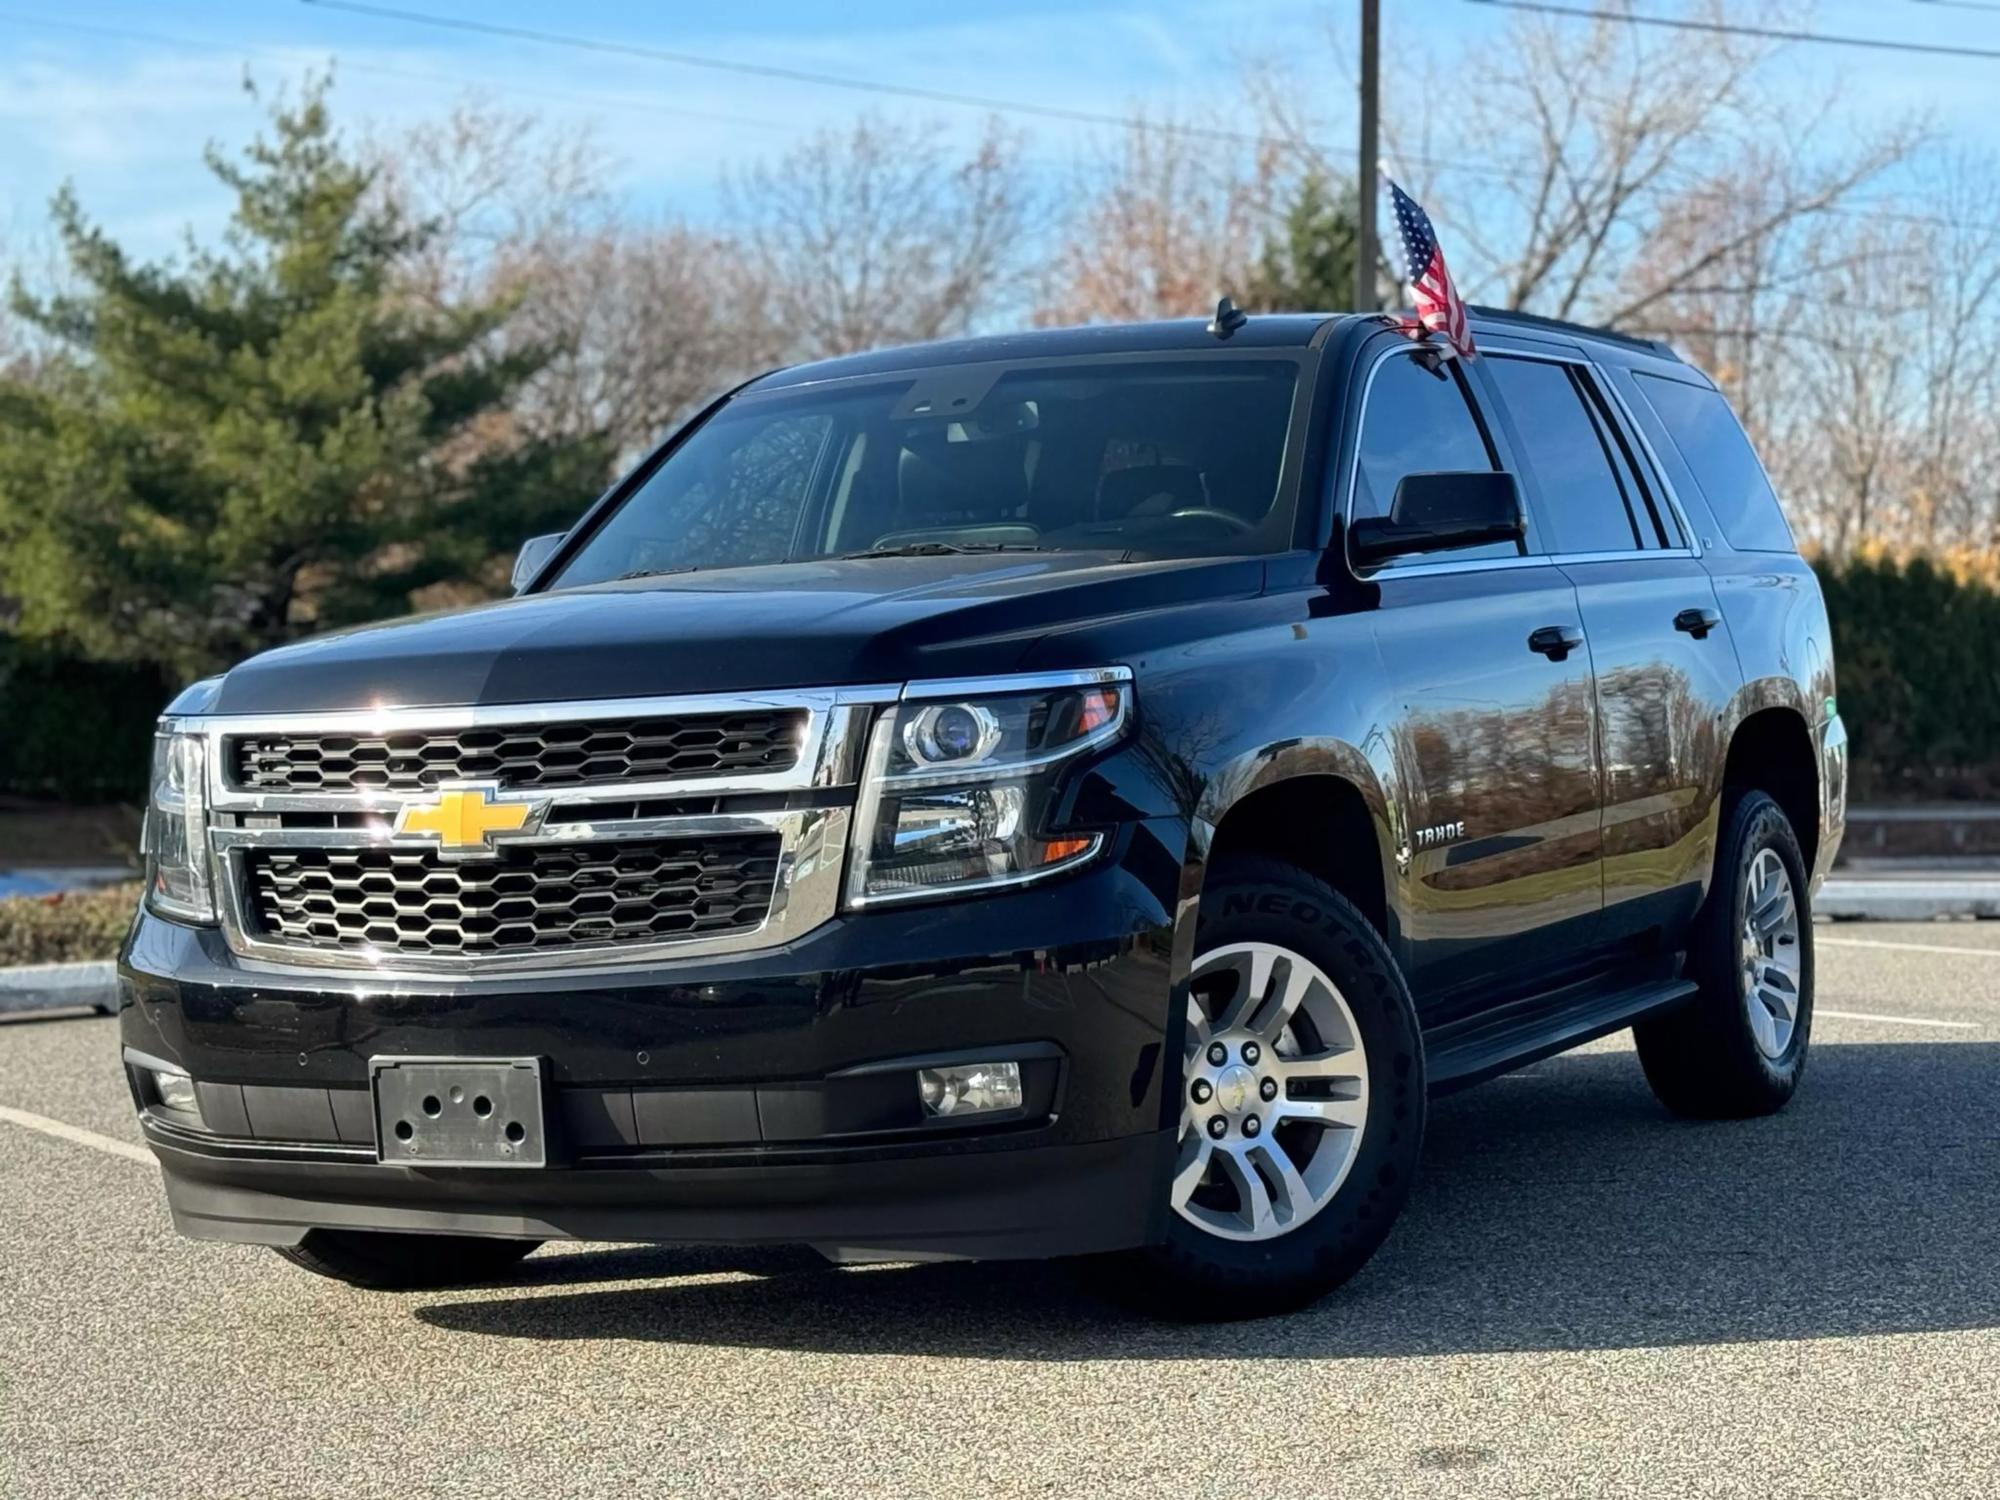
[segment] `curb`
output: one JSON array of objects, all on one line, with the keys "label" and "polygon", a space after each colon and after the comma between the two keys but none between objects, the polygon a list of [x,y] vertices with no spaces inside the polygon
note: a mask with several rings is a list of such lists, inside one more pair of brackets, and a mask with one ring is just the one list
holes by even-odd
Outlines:
[{"label": "curb", "polygon": [[2000,918],[2000,877],[1879,878],[1834,876],[1827,879],[1813,901],[1813,914],[1835,920],[1924,921],[1944,917]]},{"label": "curb", "polygon": [[108,1015],[117,1007],[116,965],[110,961],[50,964],[0,968],[0,1014],[28,1013],[45,1010],[87,1007]]}]

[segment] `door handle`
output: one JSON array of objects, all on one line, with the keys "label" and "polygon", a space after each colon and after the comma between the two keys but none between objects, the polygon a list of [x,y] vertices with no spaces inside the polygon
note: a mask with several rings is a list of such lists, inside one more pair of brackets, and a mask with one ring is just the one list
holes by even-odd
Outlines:
[{"label": "door handle", "polygon": [[1584,644],[1584,636],[1577,627],[1570,625],[1552,625],[1538,628],[1529,635],[1528,644],[1531,650],[1544,655],[1557,662],[1565,660],[1570,652],[1580,649]]},{"label": "door handle", "polygon": [[1721,624],[1721,617],[1716,610],[1709,608],[1688,608],[1680,611],[1674,618],[1674,625],[1677,630],[1687,633],[1697,640],[1704,638]]}]

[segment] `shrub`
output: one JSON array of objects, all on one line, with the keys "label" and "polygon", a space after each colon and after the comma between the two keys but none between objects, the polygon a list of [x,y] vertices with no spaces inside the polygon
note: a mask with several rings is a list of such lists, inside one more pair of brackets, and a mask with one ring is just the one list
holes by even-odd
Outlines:
[{"label": "shrub", "polygon": [[1840,709],[1852,750],[1851,791],[1856,800],[2000,797],[2000,591],[1965,571],[1950,572],[1921,558],[1903,564],[1885,557],[1865,557],[1837,566],[1817,564],[1831,620]]},{"label": "shrub", "polygon": [[65,892],[47,896],[0,899],[0,966],[103,960],[115,958],[138,905],[140,885],[130,883],[85,891]]}]

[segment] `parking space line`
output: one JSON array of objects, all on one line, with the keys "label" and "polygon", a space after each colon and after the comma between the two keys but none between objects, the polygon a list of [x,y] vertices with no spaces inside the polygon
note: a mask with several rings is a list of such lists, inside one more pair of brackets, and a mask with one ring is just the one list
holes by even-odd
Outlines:
[{"label": "parking space line", "polygon": [[148,1165],[156,1165],[156,1160],[150,1151],[140,1146],[44,1116],[0,1104],[0,1120],[52,1137],[87,1147],[105,1154],[121,1157]]},{"label": "parking space line", "polygon": [[1876,940],[1818,937],[1816,945],[1979,956],[2000,959],[2000,948],[1989,948]]},{"label": "parking space line", "polygon": [[1814,1012],[1815,1016],[1846,1020],[1848,1019],[1885,1024],[1950,1029],[1981,1029],[1978,1023],[1848,1012],[1815,1007]]}]

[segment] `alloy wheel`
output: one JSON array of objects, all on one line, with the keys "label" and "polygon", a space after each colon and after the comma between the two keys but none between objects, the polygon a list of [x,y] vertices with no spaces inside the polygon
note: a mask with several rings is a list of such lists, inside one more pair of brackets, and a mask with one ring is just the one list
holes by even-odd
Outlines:
[{"label": "alloy wheel", "polygon": [[1332,979],[1311,960],[1278,944],[1256,942],[1226,945],[1198,957],[1189,990],[1180,1147],[1170,1200],[1181,1217],[1208,1233],[1235,1240],[1268,1240],[1297,1228],[1332,1200],[1352,1168],[1365,1128],[1368,1104],[1367,1059],[1352,1011]]},{"label": "alloy wheel", "polygon": [[1778,852],[1767,847],[1759,851],[1747,870],[1740,960],[1741,990],[1751,1031],[1760,1051],[1773,1061],[1783,1056],[1790,1045],[1797,1025],[1802,961],[1799,910],[1791,878]]}]

